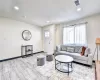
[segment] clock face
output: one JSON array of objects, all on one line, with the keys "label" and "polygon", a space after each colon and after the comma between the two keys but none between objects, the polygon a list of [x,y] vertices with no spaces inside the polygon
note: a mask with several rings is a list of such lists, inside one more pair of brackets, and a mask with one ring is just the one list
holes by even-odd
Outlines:
[{"label": "clock face", "polygon": [[27,41],[31,39],[32,35],[30,31],[26,30],[25,29],[22,33],[22,38]]}]

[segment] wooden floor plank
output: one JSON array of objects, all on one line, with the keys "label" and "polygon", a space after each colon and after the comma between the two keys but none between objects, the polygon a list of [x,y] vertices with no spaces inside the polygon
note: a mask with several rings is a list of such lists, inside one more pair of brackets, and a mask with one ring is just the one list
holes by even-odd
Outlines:
[{"label": "wooden floor plank", "polygon": [[12,60],[1,62],[0,63],[0,80],[46,80],[48,79],[39,73],[41,72],[39,72],[35,69],[36,65],[35,65],[37,60],[36,56],[37,58],[37,55],[34,56],[33,56],[25,58],[20,58]]},{"label": "wooden floor plank", "polygon": [[16,74],[20,80],[27,80],[23,74],[21,73],[24,73],[20,71],[22,70],[18,67],[17,63],[19,62],[17,60],[13,60],[12,64],[12,68],[13,70]]},{"label": "wooden floor plank", "polygon": [[[64,79],[59,79],[61,78],[59,77],[63,77],[65,76],[66,78],[66,75],[64,75],[60,73],[57,73],[60,71],[56,71],[54,67],[54,62],[52,61],[53,62],[48,62],[46,61],[45,65],[41,66],[37,66],[37,56],[39,56],[39,53],[38,55],[34,55],[29,57],[24,58],[20,58],[7,61],[1,62],[0,63],[0,80],[62,80]],[[77,67],[81,68],[82,70],[86,70],[86,73],[85,75],[88,74],[87,72],[93,73],[93,68],[92,70],[91,68],[92,71],[89,71],[91,70],[84,67],[83,65],[83,67],[79,65],[78,65],[73,66],[77,68],[73,69],[76,71],[70,76],[74,79],[74,78],[76,78],[74,75],[77,73],[75,72],[79,73],[82,72],[76,69],[78,69]],[[94,80],[92,79],[91,78],[92,73],[89,78],[89,76],[89,74],[87,78],[89,79],[85,79],[86,80]],[[83,78],[84,76],[84,73],[81,73],[79,77],[81,77],[81,74]],[[55,78],[52,76],[54,76],[58,79],[53,79]],[[71,79],[69,79],[68,80],[71,80],[73,79]],[[65,79],[64,80],[67,80],[68,79]],[[77,79],[75,79],[75,80],[79,80]],[[83,79],[81,79],[83,80],[85,80]],[[60,76],[61,75],[63,76]]]}]

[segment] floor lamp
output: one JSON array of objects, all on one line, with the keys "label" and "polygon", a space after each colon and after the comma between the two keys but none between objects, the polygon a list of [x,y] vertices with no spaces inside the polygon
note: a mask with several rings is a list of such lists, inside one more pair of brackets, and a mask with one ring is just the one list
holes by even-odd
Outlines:
[{"label": "floor lamp", "polygon": [[[100,49],[100,38],[96,38],[96,44],[97,56],[97,62],[98,60],[98,52]],[[99,48],[99,49],[98,50],[98,48]]]}]

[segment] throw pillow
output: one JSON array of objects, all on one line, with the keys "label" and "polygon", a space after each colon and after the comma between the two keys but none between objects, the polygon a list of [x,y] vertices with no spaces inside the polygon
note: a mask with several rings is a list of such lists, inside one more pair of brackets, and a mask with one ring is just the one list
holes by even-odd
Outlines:
[{"label": "throw pillow", "polygon": [[67,52],[69,52],[73,53],[74,51],[74,47],[72,47],[68,46],[67,48]]},{"label": "throw pillow", "polygon": [[78,52],[79,53],[83,52],[82,51],[82,46],[81,46]]},{"label": "throw pillow", "polygon": [[81,56],[83,56],[85,52],[86,48],[86,47],[83,46],[82,49]]},{"label": "throw pillow", "polygon": [[82,51],[82,46],[75,46],[75,53],[81,53]]},{"label": "throw pillow", "polygon": [[90,54],[90,48],[86,48],[84,56],[85,55],[87,58],[88,54]]},{"label": "throw pillow", "polygon": [[59,51],[60,49],[60,45],[56,46],[56,51]]},{"label": "throw pillow", "polygon": [[61,49],[61,51],[66,51],[67,50],[66,46],[62,46]]}]

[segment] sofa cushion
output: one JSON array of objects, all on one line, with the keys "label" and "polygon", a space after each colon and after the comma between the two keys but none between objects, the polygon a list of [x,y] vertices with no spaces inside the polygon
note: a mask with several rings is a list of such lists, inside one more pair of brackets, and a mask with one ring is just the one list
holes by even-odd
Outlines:
[{"label": "sofa cushion", "polygon": [[61,47],[61,51],[66,51],[67,50],[67,46],[63,46],[63,44]]},{"label": "sofa cushion", "polygon": [[74,59],[86,61],[88,60],[88,57],[82,56],[78,53],[72,53],[64,51],[59,51],[59,54],[66,55],[73,57]]},{"label": "sofa cushion", "polygon": [[82,46],[81,46],[78,52],[80,55],[82,51]]},{"label": "sofa cushion", "polygon": [[74,58],[78,60],[88,61],[88,57],[83,56],[79,56],[79,57]]},{"label": "sofa cushion", "polygon": [[75,49],[73,46],[67,46],[67,52],[69,52],[73,53]]},{"label": "sofa cushion", "polygon": [[81,53],[82,51],[82,46],[75,46],[75,53]]},{"label": "sofa cushion", "polygon": [[69,53],[70,52],[63,51],[59,51],[60,54],[64,54],[65,55]]},{"label": "sofa cushion", "polygon": [[60,54],[65,55],[67,55],[72,57],[77,60],[88,61],[88,57],[82,56],[78,53],[72,53],[64,51],[59,51],[58,54],[62,55]]},{"label": "sofa cushion", "polygon": [[56,46],[56,51],[60,51],[61,49],[60,45]]},{"label": "sofa cushion", "polygon": [[62,54],[72,56],[72,57],[77,56],[82,56],[80,54],[76,53],[72,53],[64,51],[59,51],[59,54]]},{"label": "sofa cushion", "polygon": [[76,53],[68,53],[66,54],[74,58],[81,56],[80,54]]},{"label": "sofa cushion", "polygon": [[88,58],[84,56],[79,55],[81,54],[75,53],[65,53],[68,55],[74,58],[74,59],[86,61],[88,60]]}]

